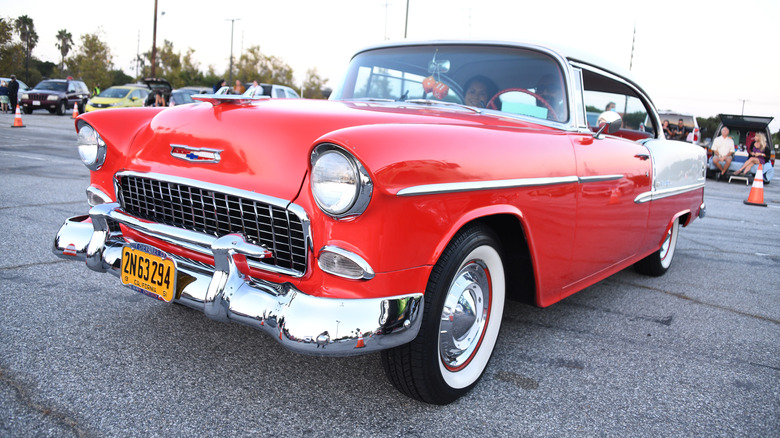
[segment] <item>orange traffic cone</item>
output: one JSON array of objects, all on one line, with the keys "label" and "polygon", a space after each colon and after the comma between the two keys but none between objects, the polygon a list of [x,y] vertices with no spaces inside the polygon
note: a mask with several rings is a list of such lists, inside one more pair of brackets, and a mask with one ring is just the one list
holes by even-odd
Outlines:
[{"label": "orange traffic cone", "polygon": [[78,110],[77,103],[74,102],[74,104],[72,116],[73,119],[77,118],[79,114]]},{"label": "orange traffic cone", "polygon": [[364,348],[365,346],[364,339],[363,341],[362,333],[359,332],[358,337],[358,339],[355,347],[353,348]]},{"label": "orange traffic cone", "polygon": [[743,202],[748,205],[767,206],[764,202],[763,191],[763,177],[762,164],[759,164],[749,195],[748,199]]},{"label": "orange traffic cone", "polygon": [[16,108],[14,122],[12,126],[13,127],[17,128],[18,127],[26,127],[23,124],[19,105],[17,105]]}]

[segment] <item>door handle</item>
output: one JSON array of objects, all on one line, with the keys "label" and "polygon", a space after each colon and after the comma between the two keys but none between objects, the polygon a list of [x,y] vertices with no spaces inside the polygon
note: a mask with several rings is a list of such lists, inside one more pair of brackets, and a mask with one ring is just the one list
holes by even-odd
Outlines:
[{"label": "door handle", "polygon": [[635,157],[638,158],[643,161],[650,159],[649,154],[636,154]]}]

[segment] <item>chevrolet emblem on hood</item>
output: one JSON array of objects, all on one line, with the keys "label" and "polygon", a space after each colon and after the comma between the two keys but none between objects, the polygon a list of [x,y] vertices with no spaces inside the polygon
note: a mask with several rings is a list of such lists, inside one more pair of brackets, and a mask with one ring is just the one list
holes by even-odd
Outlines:
[{"label": "chevrolet emblem on hood", "polygon": [[207,163],[218,163],[220,160],[220,156],[221,150],[202,148],[193,148],[188,146],[171,144],[172,149],[171,154],[173,157],[192,162]]}]

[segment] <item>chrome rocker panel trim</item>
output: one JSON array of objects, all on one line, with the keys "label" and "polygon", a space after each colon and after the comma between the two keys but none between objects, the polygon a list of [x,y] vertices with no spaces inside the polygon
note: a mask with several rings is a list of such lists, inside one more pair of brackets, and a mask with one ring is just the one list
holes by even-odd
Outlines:
[{"label": "chrome rocker panel trim", "polygon": [[[342,356],[362,354],[403,345],[416,337],[422,321],[423,295],[418,293],[383,298],[355,299],[322,298],[306,294],[290,283],[275,283],[246,276],[239,269],[235,257],[263,255],[266,249],[246,242],[240,235],[234,234],[213,239],[209,246],[215,261],[214,267],[177,257],[178,286],[176,302],[201,311],[211,318],[222,322],[236,322],[250,326],[264,332],[288,349],[304,354]],[[109,231],[108,219],[117,219],[118,204],[104,204],[91,208],[90,214],[68,218],[58,232],[53,247],[54,254],[63,259],[84,261],[91,270],[120,276],[122,249],[126,242],[121,233]],[[194,240],[186,232],[178,236],[172,233],[183,231],[170,227],[163,232],[172,234],[168,238],[181,241]]]}]

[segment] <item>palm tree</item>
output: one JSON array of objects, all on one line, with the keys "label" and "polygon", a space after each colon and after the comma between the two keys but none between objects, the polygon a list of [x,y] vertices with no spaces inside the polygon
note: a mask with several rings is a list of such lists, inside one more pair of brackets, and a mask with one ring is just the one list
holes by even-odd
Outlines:
[{"label": "palm tree", "polygon": [[58,31],[57,38],[58,42],[55,46],[60,50],[61,56],[61,60],[60,71],[62,71],[64,63],[64,58],[68,53],[73,44],[72,35],[66,29],[62,29]]},{"label": "palm tree", "polygon": [[34,28],[33,19],[23,14],[14,21],[14,28],[19,34],[21,41],[25,44],[26,50],[26,80],[29,81],[29,59],[31,50],[34,48],[38,41],[38,36]]}]

